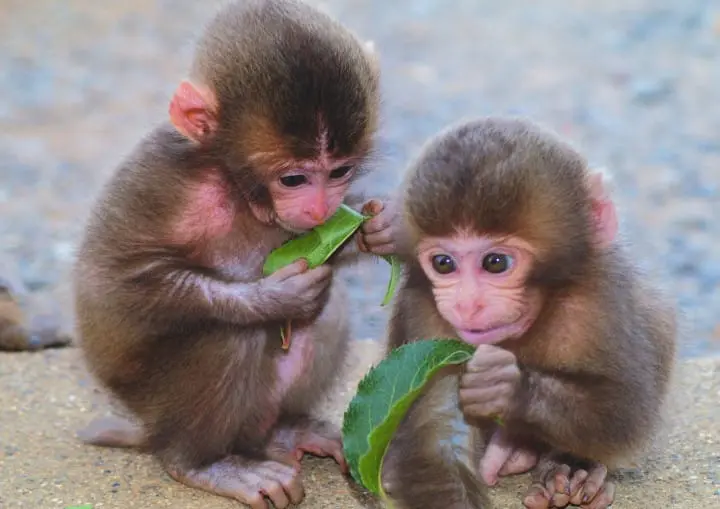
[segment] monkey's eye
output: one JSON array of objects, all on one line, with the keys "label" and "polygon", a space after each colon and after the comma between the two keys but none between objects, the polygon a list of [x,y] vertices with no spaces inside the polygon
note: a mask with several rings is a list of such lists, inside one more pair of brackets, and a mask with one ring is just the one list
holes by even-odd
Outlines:
[{"label": "monkey's eye", "polygon": [[498,274],[507,271],[512,265],[512,259],[509,255],[496,253],[491,253],[483,257],[482,266],[485,271],[495,274]]},{"label": "monkey's eye", "polygon": [[433,256],[432,261],[432,265],[434,270],[440,274],[448,274],[454,272],[456,268],[454,260],[448,255],[444,254],[441,254]]},{"label": "monkey's eye", "polygon": [[279,179],[282,185],[286,187],[297,187],[307,182],[307,178],[304,175],[299,174],[295,175],[290,175],[284,176]]},{"label": "monkey's eye", "polygon": [[334,180],[340,179],[346,176],[353,168],[352,166],[346,165],[347,166],[342,166],[335,169],[330,172],[330,178]]}]

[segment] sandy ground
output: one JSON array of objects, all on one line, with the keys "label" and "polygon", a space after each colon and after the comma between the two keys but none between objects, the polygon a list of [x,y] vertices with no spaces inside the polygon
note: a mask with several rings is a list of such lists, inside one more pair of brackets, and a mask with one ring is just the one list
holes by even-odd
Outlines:
[{"label": "sandy ground", "polygon": [[[712,219],[720,213],[720,9],[717,0],[546,0],[537,3],[524,0],[310,0],[367,39],[373,40],[382,60],[383,102],[377,171],[361,185],[373,194],[393,191],[405,166],[429,135],[462,118],[490,114],[523,114],[556,129],[586,152],[591,161],[609,167],[617,177],[617,200],[622,212],[625,233],[637,247],[637,258],[658,271],[660,279],[677,298],[687,332],[681,339],[681,354],[694,356],[720,351],[720,223]],[[219,2],[198,0],[98,2],[91,0],[0,0],[0,271],[19,273],[32,290],[33,306],[60,306],[69,328],[72,316],[67,279],[89,206],[116,165],[148,129],[167,116],[168,98],[188,68],[194,37]],[[364,264],[346,274],[354,301],[353,325],[356,337],[375,338],[382,334],[388,312],[380,306],[390,270],[384,262]]]},{"label": "sandy ground", "polygon": [[[32,354],[15,354],[3,357],[0,371],[0,509],[60,509],[72,504],[91,503],[98,509],[111,509],[164,507],[180,509],[202,507],[210,509],[243,507],[237,503],[187,488],[170,479],[152,458],[138,453],[83,446],[73,434],[93,416],[104,413],[109,407],[86,374],[75,348]],[[689,361],[681,365],[675,378],[675,388],[668,406],[668,420],[647,458],[639,459],[637,466],[621,473],[614,507],[618,509],[711,509],[720,505],[720,358]],[[305,459],[306,499],[302,507],[322,509],[374,507],[372,499],[349,484],[340,474],[333,460]],[[326,407],[326,415],[339,423],[358,382],[367,368],[378,359],[378,343],[366,341],[354,343],[347,383]],[[492,492],[497,508],[521,508],[520,497],[529,482],[526,475],[503,480]]]}]

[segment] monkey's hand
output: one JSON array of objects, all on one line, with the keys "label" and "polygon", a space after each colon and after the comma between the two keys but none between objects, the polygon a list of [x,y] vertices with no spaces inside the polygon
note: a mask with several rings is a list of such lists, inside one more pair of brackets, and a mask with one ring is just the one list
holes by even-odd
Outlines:
[{"label": "monkey's hand", "polygon": [[383,202],[373,199],[365,203],[362,208],[362,213],[374,216],[363,223],[356,238],[360,251],[377,255],[387,255],[394,254],[396,250],[393,228],[395,222],[396,212],[392,201]]},{"label": "monkey's hand", "polygon": [[465,371],[460,379],[459,390],[459,399],[461,410],[466,417],[472,419],[498,417],[502,418],[513,402],[521,380],[521,373],[516,361],[514,354],[501,348],[490,345],[480,345],[465,366]]},{"label": "monkey's hand", "polygon": [[267,277],[260,280],[258,284],[259,300],[265,308],[264,312],[275,318],[287,319],[304,318],[314,316],[321,310],[325,303],[332,278],[332,268],[325,264],[308,270],[307,260],[299,260],[286,266]]}]

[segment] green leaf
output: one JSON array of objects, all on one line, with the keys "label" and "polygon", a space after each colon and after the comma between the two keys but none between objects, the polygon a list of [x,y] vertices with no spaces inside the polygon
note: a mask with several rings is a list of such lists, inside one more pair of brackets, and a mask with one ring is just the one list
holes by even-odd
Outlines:
[{"label": "green leaf", "polygon": [[263,274],[266,276],[301,258],[305,258],[310,268],[316,267],[326,262],[329,257],[363,224],[367,217],[342,203],[334,215],[323,224],[300,236],[284,244],[270,253],[263,266]]},{"label": "green leaf", "polygon": [[68,506],[64,509],[93,509],[93,505],[91,504],[82,504],[84,505],[70,506]]},{"label": "green leaf", "polygon": [[[370,216],[366,216],[342,203],[336,213],[323,224],[287,242],[270,253],[263,265],[263,275],[267,276],[301,258],[305,258],[310,268],[316,267],[326,262],[360,227]],[[382,305],[387,305],[394,292],[400,273],[400,264],[395,256],[382,256],[391,266],[391,276]]]},{"label": "green leaf", "polygon": [[401,266],[399,261],[396,256],[387,255],[382,257],[391,265],[391,273],[390,278],[386,292],[383,300],[381,304],[383,306],[387,305],[390,301],[395,291],[396,286],[398,281],[400,277]]},{"label": "green leaf", "polygon": [[455,339],[428,339],[406,344],[396,349],[369,371],[360,383],[356,394],[346,409],[342,430],[344,454],[353,478],[371,492],[383,496],[380,477],[383,458],[389,443],[410,406],[420,394],[424,386],[439,369],[449,365],[462,364],[471,358],[476,347]]}]

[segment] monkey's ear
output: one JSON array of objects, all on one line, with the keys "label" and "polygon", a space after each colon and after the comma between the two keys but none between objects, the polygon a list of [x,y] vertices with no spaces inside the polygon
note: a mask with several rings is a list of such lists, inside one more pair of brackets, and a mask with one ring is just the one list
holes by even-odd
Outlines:
[{"label": "monkey's ear", "polygon": [[202,90],[187,81],[182,81],[175,92],[169,106],[169,112],[171,121],[177,130],[186,137],[198,142],[203,142],[218,128],[215,113],[216,106],[212,92],[208,90]]},{"label": "monkey's ear", "polygon": [[602,171],[594,171],[588,176],[587,183],[592,205],[592,217],[595,228],[595,239],[599,246],[604,248],[611,244],[617,235],[618,229],[618,221],[615,205],[608,191],[606,184],[606,172]]}]

